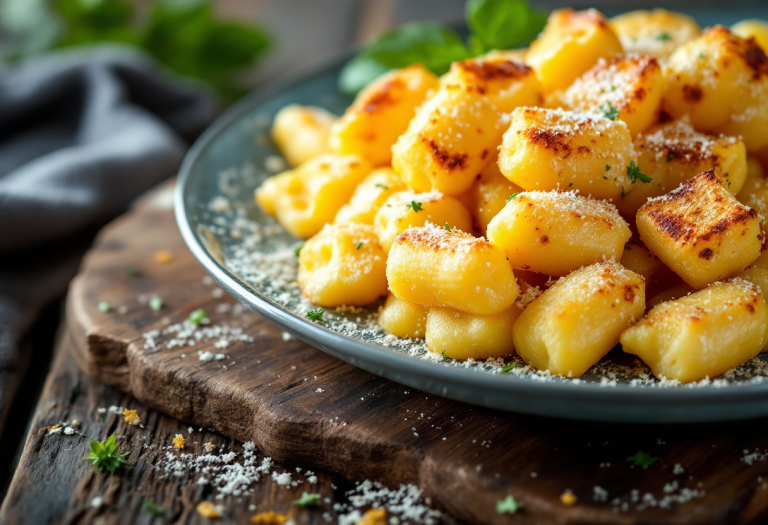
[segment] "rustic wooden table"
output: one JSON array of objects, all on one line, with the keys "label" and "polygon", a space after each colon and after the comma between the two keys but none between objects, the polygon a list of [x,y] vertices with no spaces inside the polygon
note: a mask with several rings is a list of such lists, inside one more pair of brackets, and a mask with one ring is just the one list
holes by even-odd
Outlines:
[{"label": "rustic wooden table", "polygon": [[[101,233],[69,292],[66,327],[61,330],[57,353],[34,416],[19,466],[0,510],[0,523],[144,523],[159,519],[144,508],[149,500],[162,508],[164,523],[205,523],[195,509],[203,500],[222,505],[223,522],[242,523],[261,511],[280,511],[300,523],[341,522],[354,511],[381,505],[390,509],[391,518],[431,506],[444,512],[435,522],[516,523],[761,523],[768,519],[768,420],[706,425],[673,426],[592,424],[499,413],[423,394],[360,371],[296,340],[284,339],[280,331],[235,303],[210,281],[182,243],[171,214],[167,187],[151,195]],[[89,439],[103,440],[114,433],[132,465],[109,477],[84,462]],[[386,485],[417,484],[424,492],[423,504],[368,500],[373,493],[348,480],[382,480]],[[211,313],[208,331],[179,338],[177,324],[198,307]],[[510,494],[525,505],[517,514],[498,514],[495,504]],[[319,507],[307,509],[292,504],[304,491],[321,495]],[[645,471],[627,458],[640,450],[658,459]],[[135,409],[145,427],[127,425],[121,410]],[[165,304],[159,312],[148,307],[147,298],[158,293]],[[157,263],[154,255],[163,248],[174,254],[171,263]],[[183,452],[171,446],[177,433],[187,439]],[[560,499],[569,490],[577,497],[570,506]],[[102,313],[96,304],[109,299],[113,309]],[[259,470],[266,455],[275,458],[275,465]],[[140,277],[127,275],[125,266],[140,268]],[[244,442],[250,441],[257,447],[249,457]],[[242,328],[244,337],[220,329]],[[60,423],[60,429],[39,431]]]}]

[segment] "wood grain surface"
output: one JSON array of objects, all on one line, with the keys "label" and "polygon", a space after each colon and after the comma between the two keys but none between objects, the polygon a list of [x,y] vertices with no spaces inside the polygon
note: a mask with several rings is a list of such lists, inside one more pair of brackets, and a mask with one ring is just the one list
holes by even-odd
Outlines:
[{"label": "wood grain surface", "polygon": [[[234,301],[204,279],[205,273],[185,248],[168,208],[167,189],[153,195],[102,232],[72,286],[68,297],[67,323],[74,359],[86,373],[177,419],[217,431],[240,442],[253,440],[261,451],[282,463],[319,469],[353,479],[377,479],[390,486],[416,482],[436,506],[470,523],[755,523],[768,521],[768,420],[703,425],[667,426],[582,423],[495,412],[422,393],[358,370],[296,340],[285,341],[281,332],[252,312],[239,313]],[[240,327],[252,340],[216,346],[216,336],[168,349],[172,334],[157,336],[158,350],[147,349],[143,334],[182,322],[197,308],[205,308],[214,326]],[[511,494],[525,506],[515,515],[496,513],[496,503]],[[627,459],[641,450],[658,460],[644,470]],[[144,303],[151,293],[161,297],[165,306],[156,313]],[[153,259],[158,250],[169,250],[174,256],[170,263],[160,264]],[[199,352],[224,353],[223,360],[202,361]],[[568,490],[577,496],[576,505],[565,505],[560,498]],[[109,301],[113,309],[108,314],[98,310],[99,301]],[[126,275],[126,266],[139,268],[140,277]]]}]

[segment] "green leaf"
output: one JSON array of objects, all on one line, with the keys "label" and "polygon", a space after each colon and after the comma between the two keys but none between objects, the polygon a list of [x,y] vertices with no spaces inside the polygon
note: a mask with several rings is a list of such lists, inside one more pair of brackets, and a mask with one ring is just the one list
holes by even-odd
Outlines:
[{"label": "green leaf", "polygon": [[130,1],[124,0],[56,0],[55,5],[65,22],[81,29],[85,28],[96,32],[105,33],[114,28],[127,25],[133,16],[133,7]]},{"label": "green leaf", "polygon": [[161,297],[157,295],[153,295],[149,300],[148,303],[149,307],[154,311],[159,311],[163,306],[163,302]]},{"label": "green leaf", "polygon": [[306,507],[317,506],[320,502],[321,495],[318,493],[309,493],[303,492],[300,498],[291,502],[295,505]]},{"label": "green leaf", "polygon": [[146,510],[150,513],[155,516],[162,516],[165,514],[165,510],[159,505],[151,500],[145,500],[143,507]]},{"label": "green leaf", "polygon": [[653,458],[648,454],[642,451],[638,451],[635,455],[627,458],[628,462],[634,463],[635,466],[639,466],[646,470],[654,463],[660,458]]},{"label": "green leaf", "polygon": [[83,458],[90,461],[98,469],[102,471],[106,471],[112,474],[119,468],[124,465],[131,465],[124,457],[129,453],[123,453],[119,452],[115,436],[111,435],[103,444],[94,440],[90,440],[90,453]]},{"label": "green leaf", "polygon": [[466,5],[466,17],[468,25],[474,33],[470,40],[473,52],[477,54],[494,49],[510,49],[527,43],[531,40],[544,28],[548,14],[533,10],[526,0],[469,0]]},{"label": "green leaf", "polygon": [[190,314],[188,320],[191,323],[196,326],[198,326],[206,320],[208,319],[207,312],[203,309],[197,309]]},{"label": "green leaf", "polygon": [[310,320],[314,322],[324,322],[324,317],[323,319],[324,311],[321,307],[320,309],[312,310],[306,313],[305,316]]},{"label": "green leaf", "polygon": [[411,201],[411,203],[406,206],[407,209],[411,209],[416,213],[417,213],[423,209],[422,207],[422,203],[420,202]]},{"label": "green leaf", "polygon": [[505,366],[501,369],[499,373],[501,374],[505,374],[508,373],[516,367],[516,363],[512,363],[510,364]]},{"label": "green leaf", "polygon": [[638,179],[644,183],[652,182],[652,178],[642,173],[640,167],[635,164],[634,160],[630,160],[630,164],[627,168],[628,180],[634,183]]},{"label": "green leaf", "polygon": [[603,116],[611,120],[616,120],[620,114],[620,111],[616,108],[609,102],[599,108],[603,112]]},{"label": "green leaf", "polygon": [[419,63],[438,75],[445,73],[452,62],[468,58],[470,53],[456,32],[442,25],[433,23],[408,23],[379,36],[343,68],[339,80],[339,88],[345,93],[354,94],[382,74],[390,70],[406,67],[412,64]]},{"label": "green leaf", "polygon": [[238,69],[252,64],[257,57],[268,49],[270,40],[266,33],[258,28],[232,22],[220,22],[211,25],[205,35],[202,43],[204,51],[200,58],[214,68]]},{"label": "green leaf", "polygon": [[508,495],[505,499],[497,501],[496,506],[496,510],[498,514],[514,514],[524,506],[522,502],[517,501],[512,495]]}]

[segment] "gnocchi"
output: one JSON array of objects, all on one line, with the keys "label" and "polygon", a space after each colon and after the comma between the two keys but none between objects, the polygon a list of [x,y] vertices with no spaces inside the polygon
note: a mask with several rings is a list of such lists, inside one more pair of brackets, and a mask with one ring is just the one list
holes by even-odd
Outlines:
[{"label": "gnocchi", "polygon": [[449,308],[432,307],[427,315],[427,320],[425,342],[430,352],[454,359],[481,359],[507,357],[514,353],[514,345],[512,339],[513,326],[522,311],[514,305],[508,309],[495,314],[485,315],[472,314]]},{"label": "gnocchi", "polygon": [[293,104],[281,109],[275,116],[271,131],[272,139],[278,147],[289,165],[295,167],[319,155],[330,152],[330,148],[328,143],[331,127],[336,120],[336,117],[322,108],[301,106]]}]

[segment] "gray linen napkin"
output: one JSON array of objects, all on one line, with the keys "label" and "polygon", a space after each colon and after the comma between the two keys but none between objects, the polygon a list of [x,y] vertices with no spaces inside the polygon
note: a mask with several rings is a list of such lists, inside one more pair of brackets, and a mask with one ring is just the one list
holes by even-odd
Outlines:
[{"label": "gray linen napkin", "polygon": [[127,48],[109,46],[56,53],[0,70],[0,431],[19,379],[19,341],[44,305],[63,293],[77,269],[84,245],[82,239],[125,210],[135,197],[175,173],[191,139],[197,136],[217,114],[213,98],[202,88],[169,76],[147,57]]}]

